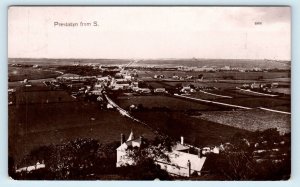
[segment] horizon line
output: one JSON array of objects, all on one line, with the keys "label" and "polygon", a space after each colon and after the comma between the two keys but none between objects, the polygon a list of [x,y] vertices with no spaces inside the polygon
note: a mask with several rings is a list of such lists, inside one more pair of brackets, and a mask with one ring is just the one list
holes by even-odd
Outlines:
[{"label": "horizon line", "polygon": [[40,57],[36,58],[32,57],[8,57],[8,60],[13,59],[38,59],[61,60],[59,59],[66,60],[184,60],[188,59],[201,60],[260,60],[279,61],[291,61],[291,59],[281,59],[259,58],[256,59],[252,58],[198,58],[194,57],[186,58],[56,58]]}]

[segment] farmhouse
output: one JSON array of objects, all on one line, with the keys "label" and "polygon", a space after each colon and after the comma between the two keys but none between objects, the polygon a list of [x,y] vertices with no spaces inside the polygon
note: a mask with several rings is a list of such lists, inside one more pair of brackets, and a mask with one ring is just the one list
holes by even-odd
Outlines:
[{"label": "farmhouse", "polygon": [[[189,151],[192,146],[185,144],[182,136],[181,138],[181,142],[175,144],[170,152],[164,152],[170,158],[170,163],[162,159],[155,160],[155,163],[161,166],[161,169],[166,170],[169,174],[174,175],[180,176],[189,177],[193,174],[201,175],[201,171],[206,160],[206,157],[202,155],[201,149],[195,148],[199,151],[195,154]],[[134,147],[140,147],[143,143],[143,137],[135,138],[133,132],[131,132],[126,142],[123,134],[121,134],[121,145],[117,149],[117,158],[116,167],[121,167],[127,165],[134,165],[134,159],[127,157],[127,148],[131,146]]]}]

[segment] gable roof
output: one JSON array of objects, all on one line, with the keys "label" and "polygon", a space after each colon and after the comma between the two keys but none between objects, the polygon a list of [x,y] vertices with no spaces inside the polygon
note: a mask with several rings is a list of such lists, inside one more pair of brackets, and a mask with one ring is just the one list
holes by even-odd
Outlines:
[{"label": "gable roof", "polygon": [[137,139],[130,140],[125,142],[116,149],[119,151],[125,151],[128,147],[132,146],[133,147],[140,147],[141,145],[141,139],[139,138],[135,138]]},{"label": "gable roof", "polygon": [[135,138],[133,133],[132,130],[129,136],[129,137],[126,142],[129,141],[136,139]]}]

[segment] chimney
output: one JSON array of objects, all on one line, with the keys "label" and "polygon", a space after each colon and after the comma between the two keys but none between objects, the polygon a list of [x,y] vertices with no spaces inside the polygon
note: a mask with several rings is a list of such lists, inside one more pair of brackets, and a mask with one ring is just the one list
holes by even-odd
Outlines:
[{"label": "chimney", "polygon": [[201,158],[202,156],[202,154],[201,149],[198,149],[198,158]]},{"label": "chimney", "polygon": [[185,137],[181,136],[181,143],[183,146],[184,142],[184,138]]},{"label": "chimney", "polygon": [[188,173],[188,177],[192,176],[191,175],[191,163],[189,159],[187,163]]},{"label": "chimney", "polygon": [[125,142],[125,138],[124,134],[121,133],[121,145]]}]

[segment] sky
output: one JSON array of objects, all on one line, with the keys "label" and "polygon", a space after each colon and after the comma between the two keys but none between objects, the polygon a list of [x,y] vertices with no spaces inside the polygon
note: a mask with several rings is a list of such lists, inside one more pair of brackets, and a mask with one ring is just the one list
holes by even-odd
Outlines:
[{"label": "sky", "polygon": [[[260,59],[291,60],[291,11],[289,7],[10,7],[8,11],[8,58],[86,58],[95,59],[100,58],[123,59],[191,58],[234,59]],[[59,26],[54,23],[77,23],[77,26]],[[91,26],[80,26],[80,22],[85,23],[91,23]],[[97,21],[97,26],[93,26],[93,21]]]}]

